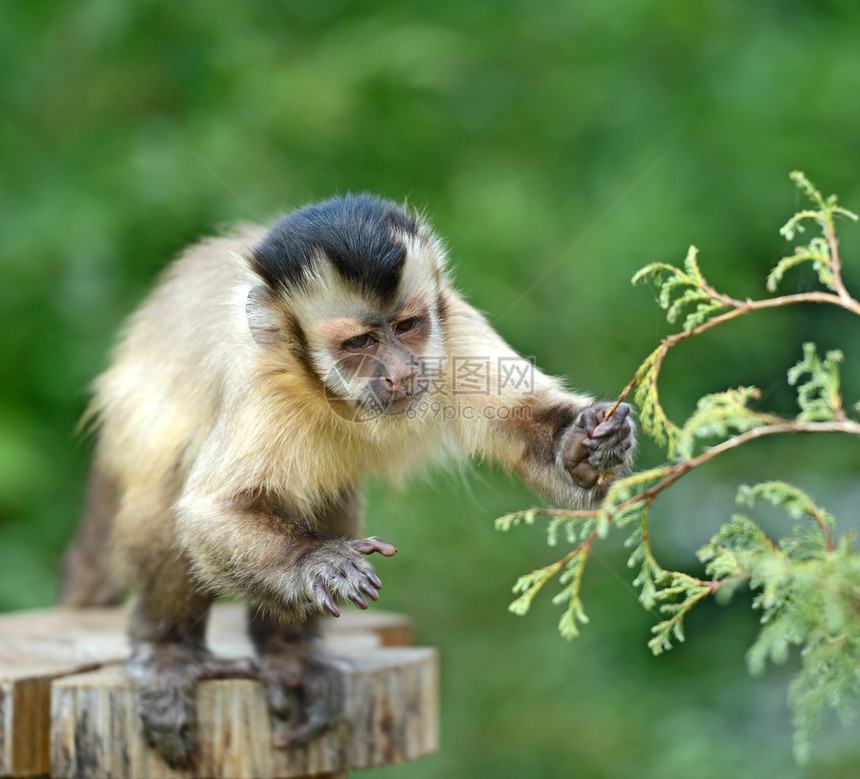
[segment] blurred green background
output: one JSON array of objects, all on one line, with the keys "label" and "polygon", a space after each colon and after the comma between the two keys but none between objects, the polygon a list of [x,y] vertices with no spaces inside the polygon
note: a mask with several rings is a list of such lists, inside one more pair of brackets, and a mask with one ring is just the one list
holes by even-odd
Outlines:
[{"label": "blurred green background", "polygon": [[[326,0],[145,2],[8,0],[0,3],[0,305],[3,327],[0,372],[0,611],[50,604],[55,597],[57,561],[74,526],[84,483],[88,445],[74,433],[91,378],[103,367],[114,333],[168,259],[190,241],[239,220],[266,220],[310,200],[349,190],[370,190],[424,208],[449,245],[459,285],[518,349],[580,389],[615,396],[667,329],[650,289],[629,286],[630,275],[649,261],[680,262],[692,242],[712,283],[737,297],[764,295],[764,274],[786,248],[777,230],[801,204],[787,176],[796,167],[849,208],[860,209],[860,6],[851,0],[596,2]],[[492,529],[495,516],[531,505],[534,498],[505,475],[483,468],[428,478],[399,493],[372,486],[366,527],[398,545],[400,555],[377,565],[385,583],[381,605],[413,614],[419,640],[442,650],[442,747],[432,759],[365,774],[382,777],[857,777],[860,773],[857,730],[828,723],[809,767],[792,764],[786,690],[793,663],[751,679],[743,662],[758,620],[743,596],[728,607],[705,604],[689,619],[687,644],[655,660],[645,648],[653,618],[636,601],[620,537],[607,538],[587,571],[584,596],[591,623],[573,644],[558,638],[552,585],[525,619],[505,611],[516,576],[559,557],[534,527],[503,536]],[[683,420],[700,394],[740,384],[758,384],[768,407],[792,413],[784,378],[806,339],[846,351],[844,383],[848,400],[860,396],[860,330],[846,312],[798,307],[731,324],[677,350],[666,363],[663,387],[670,415]],[[860,454],[854,441],[798,439],[757,444],[680,483],[654,514],[655,545],[665,565],[696,567],[693,553],[732,511],[736,482],[792,478],[850,526],[858,526]],[[860,290],[860,230],[841,233],[846,281]],[[795,272],[784,283],[787,292],[809,289],[810,277]],[[660,453],[645,445],[640,464],[655,464]]]}]

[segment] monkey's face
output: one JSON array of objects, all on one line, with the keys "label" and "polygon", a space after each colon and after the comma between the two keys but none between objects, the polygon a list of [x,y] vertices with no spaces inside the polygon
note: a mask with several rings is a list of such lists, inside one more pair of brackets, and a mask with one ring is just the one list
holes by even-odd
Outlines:
[{"label": "monkey's face", "polygon": [[322,383],[325,401],[336,414],[352,421],[365,421],[382,416],[395,416],[411,412],[431,387],[434,375],[443,367],[445,353],[440,281],[429,274],[424,285],[412,285],[411,292],[398,294],[394,301],[387,304],[344,282],[327,264],[319,263],[317,283],[300,292],[287,295],[274,294],[261,285],[255,287],[247,294],[246,315],[251,334],[261,347],[288,348],[310,374]]},{"label": "monkey's face", "polygon": [[400,415],[412,410],[430,387],[433,365],[435,361],[434,329],[438,329],[433,312],[418,300],[408,301],[392,313],[359,318],[347,316],[321,320],[318,333],[325,349],[319,362],[326,367],[322,377],[329,397],[347,401],[369,415]]},{"label": "monkey's face", "polygon": [[250,267],[260,282],[247,293],[246,316],[254,341],[266,348],[287,345],[306,370],[323,384],[330,408],[350,419],[365,420],[372,417],[401,415],[412,410],[430,387],[434,370],[441,368],[444,352],[442,291],[446,288],[444,248],[428,227],[390,202],[360,194],[306,207],[277,222],[248,258]]}]

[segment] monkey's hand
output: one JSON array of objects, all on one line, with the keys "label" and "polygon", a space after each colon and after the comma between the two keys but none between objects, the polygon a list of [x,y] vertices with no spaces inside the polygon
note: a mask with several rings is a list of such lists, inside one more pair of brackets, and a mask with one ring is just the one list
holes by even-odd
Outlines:
[{"label": "monkey's hand", "polygon": [[626,470],[632,463],[636,443],[635,426],[630,416],[631,408],[627,403],[620,403],[610,416],[605,418],[614,404],[610,402],[598,402],[583,410],[563,436],[560,445],[561,462],[575,484],[586,491],[602,483],[617,470]]},{"label": "monkey's hand", "polygon": [[318,545],[303,555],[299,563],[301,586],[306,598],[319,610],[326,610],[336,617],[340,616],[337,600],[348,599],[361,609],[369,608],[366,598],[374,601],[378,600],[378,591],[383,586],[372,566],[362,556],[377,552],[387,557],[394,555],[397,551],[395,547],[374,537],[362,539],[329,539],[320,541]]}]

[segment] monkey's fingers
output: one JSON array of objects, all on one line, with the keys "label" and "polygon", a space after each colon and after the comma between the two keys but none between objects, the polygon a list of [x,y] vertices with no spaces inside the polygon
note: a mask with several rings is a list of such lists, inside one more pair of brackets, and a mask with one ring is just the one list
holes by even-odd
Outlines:
[{"label": "monkey's fingers", "polygon": [[378,590],[382,588],[382,582],[373,570],[374,569],[370,569],[366,574],[367,579],[369,580],[372,586]]},{"label": "monkey's fingers", "polygon": [[593,409],[587,409],[580,413],[580,414],[576,420],[576,427],[583,429],[589,437],[592,435],[592,431],[598,426],[597,415]]},{"label": "monkey's fingers", "polygon": [[355,604],[359,608],[363,610],[368,609],[368,602],[363,598],[355,587],[350,586],[345,589],[345,596]]},{"label": "monkey's fingers", "polygon": [[351,544],[354,549],[362,554],[368,555],[377,552],[387,557],[393,556],[398,551],[395,547],[375,537],[367,537],[369,538],[355,540]]},{"label": "monkey's fingers", "polygon": [[379,598],[378,591],[383,585],[371,566],[367,563],[360,559],[346,570],[342,572],[337,581],[337,591],[343,596],[348,598],[361,609],[365,609],[369,606],[362,596],[366,596],[376,602]]},{"label": "monkey's fingers", "polygon": [[362,558],[356,558],[352,563],[349,573],[356,583],[370,585],[377,590],[382,589],[382,583],[371,564]]},{"label": "monkey's fingers", "polygon": [[590,439],[578,420],[571,434],[563,445],[561,454],[563,463],[565,468],[570,471],[578,464],[586,459],[590,455],[585,443]]},{"label": "monkey's fingers", "polygon": [[335,617],[340,617],[340,612],[332,596],[322,583],[317,582],[313,588],[314,595],[317,601],[318,605],[326,609]]},{"label": "monkey's fingers", "polygon": [[631,408],[627,403],[621,403],[614,413],[592,429],[589,433],[589,438],[602,438],[612,434],[624,425],[626,418],[630,415]]},{"label": "monkey's fingers", "polygon": [[589,454],[588,460],[593,464],[600,462],[604,463],[612,460],[623,461],[624,457],[624,453],[631,449],[633,442],[630,438],[624,438],[616,441],[607,443],[606,439],[595,440],[591,439],[585,443]]},{"label": "monkey's fingers", "polygon": [[[359,581],[359,589],[369,598],[374,601],[379,601],[379,595],[377,590],[371,584],[364,580]],[[381,587],[381,581],[380,584]]]}]

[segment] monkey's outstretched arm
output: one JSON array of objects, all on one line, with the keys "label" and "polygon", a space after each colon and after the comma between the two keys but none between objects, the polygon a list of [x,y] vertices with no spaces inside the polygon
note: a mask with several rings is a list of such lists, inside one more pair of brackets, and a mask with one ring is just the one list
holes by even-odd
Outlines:
[{"label": "monkey's outstretched arm", "polygon": [[[548,377],[510,348],[477,311],[456,296],[449,303],[451,332],[461,334],[450,339],[451,359],[451,395],[457,401],[460,434],[467,450],[499,461],[514,471],[533,489],[546,499],[563,506],[580,507],[593,504],[604,496],[609,481],[615,473],[628,469],[635,453],[635,429],[628,405],[597,401],[588,396],[564,391],[556,380]],[[456,392],[458,362],[464,366],[469,361],[483,364],[486,383],[470,395]]]},{"label": "monkey's outstretched arm", "polygon": [[581,508],[593,505],[604,497],[613,477],[629,468],[636,450],[635,427],[631,419],[629,406],[622,404],[604,421],[605,416],[612,406],[611,402],[594,402],[589,398],[555,389],[546,389],[514,399],[509,393],[490,420],[485,423],[487,428],[481,455],[498,460],[512,470],[542,498],[558,505],[571,508]]},{"label": "monkey's outstretched arm", "polygon": [[396,548],[374,537],[362,539],[326,538],[310,525],[269,506],[260,497],[206,495],[190,491],[181,498],[177,507],[179,540],[192,561],[195,576],[206,587],[218,592],[238,592],[253,601],[295,618],[326,610],[339,617],[337,601],[347,599],[362,609],[369,607],[366,599],[377,600],[381,582],[364,556],[377,552],[387,557],[396,553]]}]

